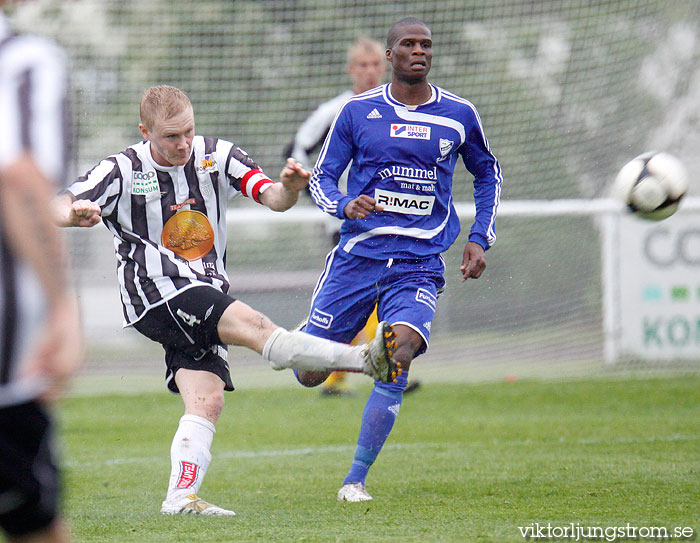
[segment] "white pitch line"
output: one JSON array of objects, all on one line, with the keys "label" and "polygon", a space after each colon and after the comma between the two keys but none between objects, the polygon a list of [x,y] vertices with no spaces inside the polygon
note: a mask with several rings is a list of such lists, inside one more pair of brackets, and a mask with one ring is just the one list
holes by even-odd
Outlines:
[{"label": "white pitch line", "polygon": [[[336,446],[314,447],[294,449],[225,451],[212,454],[214,458],[222,458],[226,459],[235,458],[257,458],[287,456],[298,456],[339,452],[351,452],[355,450],[355,445],[340,445]],[[70,460],[63,463],[64,466],[69,468],[80,467],[94,467],[141,463],[149,463],[162,461],[166,455],[155,457],[143,457],[115,458],[89,462]],[[386,444],[383,449],[393,449],[442,446],[446,444],[434,443],[415,443],[411,444]]]},{"label": "white pitch line", "polygon": [[[412,448],[448,448],[453,447],[466,448],[486,445],[515,446],[521,446],[553,444],[598,445],[633,444],[641,444],[659,442],[671,442],[694,441],[700,439],[700,435],[690,435],[675,434],[668,436],[651,436],[639,438],[621,438],[613,440],[595,439],[587,439],[569,440],[560,437],[558,440],[550,441],[518,440],[502,441],[497,439],[490,442],[479,441],[463,442],[428,442],[387,444],[382,448],[390,450]],[[291,449],[225,451],[212,454],[216,458],[230,459],[235,458],[258,458],[288,456],[299,456],[330,453],[343,453],[355,451],[355,445],[338,445],[336,446],[314,447]],[[164,461],[168,456],[164,455],[155,457],[139,457],[115,458],[96,461],[90,461],[68,460],[63,463],[63,467],[70,468],[99,467],[140,463],[155,463]]]}]

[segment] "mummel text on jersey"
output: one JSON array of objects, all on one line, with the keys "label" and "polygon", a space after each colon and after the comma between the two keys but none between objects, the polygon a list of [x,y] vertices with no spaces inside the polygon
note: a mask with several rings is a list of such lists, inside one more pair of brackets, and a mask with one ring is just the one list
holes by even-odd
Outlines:
[{"label": "mummel text on jersey", "polygon": [[[345,206],[362,193],[371,196],[384,208],[384,212],[374,212],[364,220],[344,220],[339,247],[352,254],[378,259],[399,258],[420,258],[445,251],[457,238],[461,227],[452,202],[452,179],[455,166],[460,157],[474,178],[475,220],[468,239],[478,243],[486,250],[496,241],[495,218],[500,198],[502,174],[497,160],[491,151],[476,110],[470,102],[434,85],[432,99],[426,104],[408,107],[396,101],[390,94],[390,83],[348,99],[338,113],[315,166],[310,184],[312,198],[322,210],[343,219]],[[352,158],[346,196],[338,190],[336,182]]]}]

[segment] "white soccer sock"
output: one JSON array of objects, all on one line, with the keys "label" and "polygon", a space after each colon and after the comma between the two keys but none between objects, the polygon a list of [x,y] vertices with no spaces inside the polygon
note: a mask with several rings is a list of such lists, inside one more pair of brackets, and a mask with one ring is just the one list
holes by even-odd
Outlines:
[{"label": "white soccer sock", "polygon": [[177,499],[190,494],[194,494],[198,492],[211,460],[210,450],[216,428],[214,424],[205,418],[190,414],[185,414],[181,418],[171,446],[171,472],[166,500]]},{"label": "white soccer sock", "polygon": [[271,334],[263,348],[262,356],[269,361],[273,369],[280,370],[289,368],[294,369],[312,371],[318,371],[326,369],[337,369],[362,371],[364,366],[364,359],[362,355],[363,346],[351,346],[317,337],[298,331],[291,332],[279,327]]}]

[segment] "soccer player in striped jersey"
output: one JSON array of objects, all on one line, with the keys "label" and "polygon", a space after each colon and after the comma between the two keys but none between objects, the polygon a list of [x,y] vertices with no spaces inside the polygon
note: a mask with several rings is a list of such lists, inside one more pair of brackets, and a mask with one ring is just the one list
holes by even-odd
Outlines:
[{"label": "soccer player in striped jersey", "polygon": [[61,392],[67,378],[77,369],[82,357],[82,342],[76,298],[68,285],[64,245],[57,228],[51,222],[50,199],[64,182],[69,144],[66,60],[62,51],[55,43],[36,36],[14,33],[0,12],[0,529],[10,541],[66,542],[70,538],[59,511],[59,480],[54,450],[53,426],[49,402]]},{"label": "soccer player in striped jersey", "polygon": [[284,211],[296,203],[299,192],[307,186],[309,173],[290,158],[280,174],[280,182],[273,182],[244,151],[229,141],[195,135],[194,112],[188,96],[179,89],[168,86],[155,86],[144,92],[140,107],[142,141],[100,162],[55,200],[55,220],[62,226],[92,226],[102,221],[113,234],[125,326],[134,326],[140,333],[164,345],[167,387],[182,397],[185,409],[171,446],[171,472],[167,493],[160,512],[167,514],[235,515],[232,511],[208,503],[196,496],[211,459],[210,448],[224,401],[224,392],[233,390],[227,359],[226,345],[243,345],[261,354],[276,369],[342,369],[363,372],[381,380],[391,381],[399,371],[392,361],[393,331],[385,322],[367,348],[354,347],[279,328],[265,316],[227,294],[230,284],[225,268],[226,232],[226,208],[228,199],[242,195],[275,211]]},{"label": "soccer player in striped jersey", "polygon": [[[362,328],[376,302],[380,319],[393,323],[397,345],[395,357],[404,370],[396,383],[376,382],[365,407],[355,455],[349,471],[336,497],[340,500],[355,502],[372,499],[365,487],[365,479],[392,428],[401,405],[411,361],[427,349],[438,295],[444,285],[444,262],[441,256],[457,239],[461,227],[452,202],[452,179],[455,166],[460,159],[474,178],[476,216],[465,247],[461,266],[462,280],[480,278],[486,266],[485,251],[495,242],[495,221],[502,181],[500,167],[487,142],[477,111],[471,103],[427,81],[433,55],[431,31],[424,22],[411,17],[397,22],[388,31],[386,57],[392,66],[392,82],[348,99],[339,111],[322,148],[310,181],[310,194],[323,211],[344,220],[338,245],[329,253],[324,270],[316,286],[305,330],[315,336],[347,342]],[[305,386],[315,386],[324,380],[328,373],[299,371],[296,378]],[[350,161],[346,195],[339,190],[337,182]]]}]

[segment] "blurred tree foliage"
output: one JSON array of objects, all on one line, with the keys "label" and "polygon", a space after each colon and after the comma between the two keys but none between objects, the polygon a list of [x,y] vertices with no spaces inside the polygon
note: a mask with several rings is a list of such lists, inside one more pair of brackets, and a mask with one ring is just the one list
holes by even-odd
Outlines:
[{"label": "blurred tree foliage", "polygon": [[[431,81],[472,101],[479,111],[492,148],[500,160],[504,173],[503,199],[589,198],[602,196],[619,166],[654,142],[668,143],[682,139],[678,133],[660,131],[667,109],[688,93],[692,76],[697,73],[699,3],[688,0],[558,0],[547,2],[532,0],[432,0],[347,1],[333,0],[199,0],[191,3],[168,0],[77,0],[72,2],[42,1],[19,6],[13,16],[16,23],[53,36],[65,44],[73,59],[79,121],[79,169],[85,170],[99,159],[138,140],[138,103],[142,89],[155,84],[173,84],[188,92],[194,104],[199,133],[230,139],[246,150],[273,177],[283,163],[282,151],[299,124],[319,103],[345,90],[350,83],[345,72],[345,48],[360,34],[383,40],[390,25],[404,16],[418,16],[430,25],[435,43]],[[523,300],[515,314],[521,319],[540,319],[564,296],[574,305],[599,311],[599,266],[597,232],[592,219],[498,221],[508,251],[496,252],[487,280],[463,293],[474,312],[500,306],[513,308],[513,299]],[[456,200],[471,200],[471,177],[458,164],[454,181]],[[451,251],[451,267],[457,264],[462,250]],[[297,268],[301,263],[290,261],[279,265]]]}]

